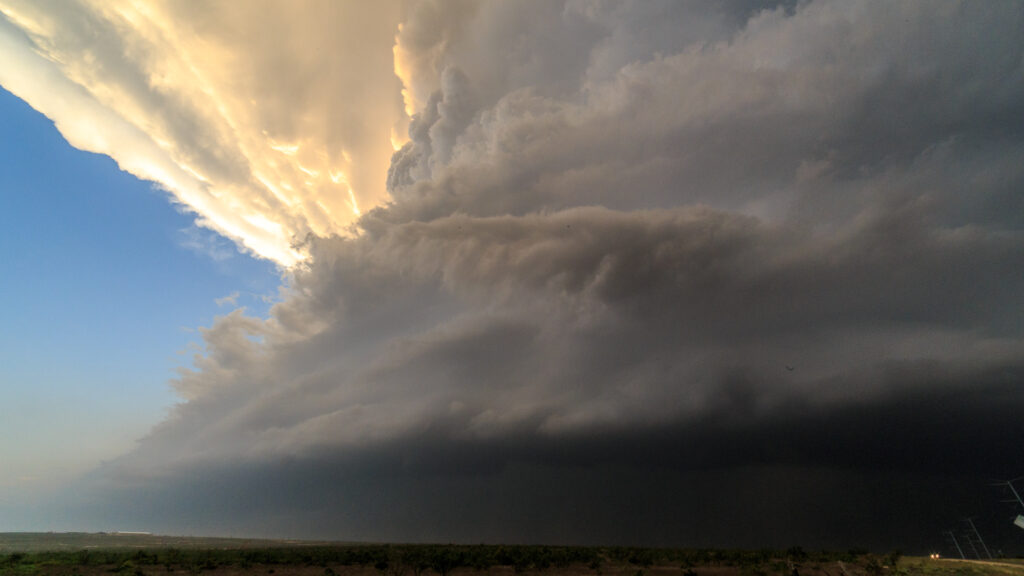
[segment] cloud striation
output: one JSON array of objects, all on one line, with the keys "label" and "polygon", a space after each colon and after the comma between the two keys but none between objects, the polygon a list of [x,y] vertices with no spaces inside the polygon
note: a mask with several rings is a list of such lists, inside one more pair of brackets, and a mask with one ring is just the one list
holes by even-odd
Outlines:
[{"label": "cloud striation", "polygon": [[[165,185],[207,223],[260,255],[297,265],[268,319],[229,313],[205,331],[206,352],[173,384],[184,400],[135,449],[93,473],[81,517],[152,523],[177,531],[227,531],[356,539],[772,546],[866,546],[923,550],[941,540],[942,529],[988,502],[985,479],[1020,474],[1024,420],[1024,50],[1024,5],[1011,2],[576,2],[427,2],[381,10],[350,4],[269,5],[263,10],[154,8],[135,29],[134,12],[89,8],[91,27],[74,17],[6,9],[5,43],[19,27],[59,78],[94,111],[124,107],[125,141],[148,143],[168,174],[195,170],[181,189],[102,144],[77,139],[77,128],[40,103],[74,145],[113,155],[127,170]],[[347,155],[340,165],[353,189],[367,197],[361,217],[344,216],[347,193],[312,175]],[[384,162],[370,132],[401,125],[408,111],[408,139]],[[327,22],[343,21],[351,10],[353,39],[337,40],[338,63],[326,67],[315,38],[341,38]],[[190,62],[201,84],[157,90],[159,73]],[[157,50],[189,39],[197,44],[171,57]],[[380,44],[387,49],[387,63],[361,61]],[[85,44],[92,50],[71,61],[55,56]],[[252,31],[271,29],[282,36],[271,43]],[[267,232],[246,233],[237,216]],[[326,151],[319,165],[302,154]]]}]

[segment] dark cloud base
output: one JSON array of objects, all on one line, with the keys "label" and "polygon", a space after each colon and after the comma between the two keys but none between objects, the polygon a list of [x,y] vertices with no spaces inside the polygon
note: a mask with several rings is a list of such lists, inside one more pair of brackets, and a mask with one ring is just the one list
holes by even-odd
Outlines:
[{"label": "dark cloud base", "polygon": [[1010,522],[1013,509],[997,502],[1003,495],[988,483],[1017,472],[1023,435],[1020,364],[993,374],[979,374],[971,387],[948,392],[927,387],[862,404],[821,411],[789,406],[768,418],[712,418],[688,426],[562,439],[522,438],[478,443],[408,439],[361,453],[326,453],[254,463],[205,466],[160,479],[120,478],[115,493],[93,493],[91,505],[71,511],[104,517],[110,525],[132,525],[173,533],[221,533],[376,541],[602,544],[673,546],[856,548],[924,553],[944,547],[943,530],[962,528],[962,517],[975,516],[990,546],[1010,555],[1024,552]]}]

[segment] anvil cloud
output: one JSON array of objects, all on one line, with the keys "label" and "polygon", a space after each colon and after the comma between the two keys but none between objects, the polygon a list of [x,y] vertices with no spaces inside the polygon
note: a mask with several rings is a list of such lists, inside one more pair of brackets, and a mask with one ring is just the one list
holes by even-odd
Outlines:
[{"label": "anvil cloud", "polygon": [[972,500],[964,485],[1020,473],[1024,361],[1024,5],[1011,2],[565,2],[190,4],[4,5],[3,54],[27,68],[0,74],[1,83],[53,118],[73,145],[109,154],[128,171],[161,184],[209,226],[257,254],[294,267],[269,318],[227,314],[205,331],[206,351],[173,385],[184,401],[132,451],[92,474],[82,514],[161,517],[169,530],[242,530],[350,539],[611,542],[667,544],[924,546]]}]

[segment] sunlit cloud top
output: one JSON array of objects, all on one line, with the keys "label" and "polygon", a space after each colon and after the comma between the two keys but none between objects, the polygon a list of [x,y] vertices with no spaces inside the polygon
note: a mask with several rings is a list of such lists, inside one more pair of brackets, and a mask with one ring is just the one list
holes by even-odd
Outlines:
[{"label": "sunlit cloud top", "polygon": [[229,237],[247,251],[287,266],[305,258],[301,244],[310,233],[320,236],[344,234],[362,211],[382,203],[387,198],[384,183],[396,133],[401,137],[404,115],[400,81],[394,74],[393,51],[398,19],[397,8],[380,4],[251,2],[196,5],[176,2],[88,1],[67,3],[3,0],[0,4],[0,83],[52,119],[66,139],[78,148],[111,156],[123,170],[160,185],[197,216],[197,223]]}]

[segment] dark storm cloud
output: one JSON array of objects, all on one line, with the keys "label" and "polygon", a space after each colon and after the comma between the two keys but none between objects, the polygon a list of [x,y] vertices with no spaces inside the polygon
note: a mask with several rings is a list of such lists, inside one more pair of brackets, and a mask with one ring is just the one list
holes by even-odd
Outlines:
[{"label": "dark storm cloud", "polygon": [[[1000,521],[1008,511],[992,506],[999,493],[977,489],[978,477],[935,462],[952,462],[999,476],[1004,471],[989,458],[1013,458],[1020,440],[1018,386],[996,386],[936,399],[930,394],[850,407],[845,415],[818,411],[793,422],[753,423],[741,432],[718,426],[562,442],[505,449],[501,446],[446,442],[431,446],[412,440],[362,455],[271,459],[249,466],[196,468],[162,479],[158,489],[145,482],[117,493],[134,504],[132,513],[110,519],[112,525],[124,525],[124,518],[157,518],[180,533],[214,529],[238,530],[239,524],[259,534],[333,535],[341,539],[516,542],[619,543],[657,545],[816,546],[869,546],[883,551],[897,545],[911,551],[934,547],[938,536],[926,527],[951,528],[962,515],[995,512],[982,527],[990,543],[1012,549]],[[991,419],[978,419],[957,402],[977,403]],[[1016,437],[995,448],[988,441],[1011,429]],[[124,507],[95,503],[107,513]],[[932,463],[920,468],[922,458]]]},{"label": "dark storm cloud", "polygon": [[422,106],[388,172],[393,202],[362,217],[358,238],[309,238],[310,264],[298,270],[267,321],[233,312],[205,332],[207,351],[175,384],[186,401],[129,454],[97,472],[97,502],[126,501],[133,514],[109,507],[111,517],[152,516],[181,531],[198,526],[356,539],[618,542],[659,544],[927,546],[953,520],[984,500],[963,486],[1019,472],[1024,406],[1024,238],[1020,191],[1024,182],[1024,8],[1018,3],[812,2],[763,10],[740,2],[709,8],[701,4],[541,2],[535,15],[515,4],[426,4],[413,8],[398,40],[406,87]]},{"label": "dark storm cloud", "polygon": [[[970,188],[971,204],[1000,202],[978,195],[1007,195],[998,189],[977,190],[967,179],[978,170],[958,170],[961,164],[990,163],[1013,172],[1023,157],[1017,140],[1024,116],[1019,38],[1012,32],[1024,19],[1018,6],[999,11],[940,10],[940,19],[927,7],[907,3],[884,8],[855,4],[811,4],[791,18],[782,9],[757,14],[729,43],[703,41],[674,54],[631,61],[603,83],[586,82],[579,98],[553,100],[530,87],[505,94],[493,107],[477,110],[483,99],[463,100],[464,83],[449,97],[444,82],[410,130],[411,139],[392,166],[393,218],[435,218],[455,211],[486,215],[596,204],[623,209],[672,206],[697,202],[764,215],[808,212],[814,220],[843,218],[879,200],[869,195],[921,197],[930,192],[954,211],[965,209],[958,197]],[[477,114],[479,121],[459,136],[457,152],[451,152],[451,135],[444,137],[441,163],[434,161],[434,123],[452,115],[453,100],[465,105],[462,115]],[[593,47],[593,54],[604,54],[615,34]],[[977,46],[978,35],[988,35],[991,45]],[[949,165],[940,183],[928,180]],[[394,186],[418,179],[415,186]]]},{"label": "dark storm cloud", "polygon": [[[1020,308],[1019,270],[1020,244],[983,236],[890,241],[874,222],[833,247],[812,236],[705,209],[626,214],[600,209],[581,209],[549,216],[445,219],[427,224],[369,226],[364,240],[318,240],[313,248],[317,264],[296,277],[292,294],[268,326],[235,313],[207,332],[210,356],[180,382],[183,389],[203,391],[113,469],[146,500],[150,484],[177,486],[174,495],[205,493],[207,474],[242,494],[212,507],[232,517],[254,501],[279,509],[284,530],[290,514],[313,515],[303,532],[386,538],[469,537],[488,510],[466,510],[437,528],[437,515],[424,509],[419,523],[406,524],[419,497],[434,502],[420,481],[457,502],[458,486],[497,497],[498,492],[540,506],[545,470],[556,484],[588,473],[642,483],[646,473],[668,509],[643,516],[658,521],[628,537],[660,543],[685,543],[658,534],[657,525],[682,526],[668,512],[693,505],[693,496],[673,495],[673,478],[691,483],[722,470],[793,468],[798,487],[817,475],[878,474],[881,469],[925,476],[970,470],[976,475],[1007,475],[1024,430],[1020,425],[1021,344],[997,317]],[[816,505],[790,489],[765,494],[763,486],[743,494],[764,497],[765,506]],[[594,503],[603,525],[565,536],[574,542],[608,537],[614,524],[603,503]],[[496,540],[522,539],[527,517],[507,526],[488,528]],[[531,492],[519,494],[516,469],[536,474]],[[962,271],[981,283],[950,282],[949,269]],[[199,516],[218,524],[210,510]]]}]

